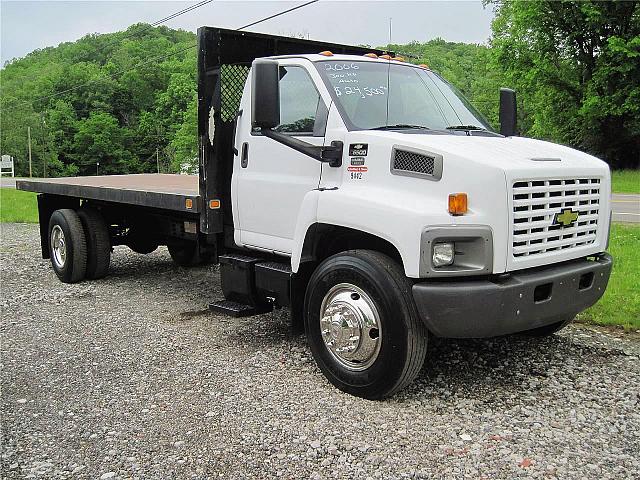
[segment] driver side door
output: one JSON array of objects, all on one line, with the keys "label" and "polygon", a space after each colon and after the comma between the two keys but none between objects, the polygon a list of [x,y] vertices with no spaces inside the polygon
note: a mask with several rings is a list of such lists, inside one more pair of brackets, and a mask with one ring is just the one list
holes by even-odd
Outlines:
[{"label": "driver side door", "polygon": [[[307,193],[318,188],[321,174],[321,163],[265,136],[251,128],[250,114],[244,116],[236,145],[241,160],[234,165],[234,176],[237,172],[237,227],[236,242],[248,247],[290,255],[293,249],[293,241],[299,209]],[[318,146],[323,146],[328,110],[313,80],[304,64],[288,60],[279,66],[280,124],[274,129]],[[251,98],[250,93],[245,92],[246,98]],[[250,112],[250,106],[244,110]]]}]

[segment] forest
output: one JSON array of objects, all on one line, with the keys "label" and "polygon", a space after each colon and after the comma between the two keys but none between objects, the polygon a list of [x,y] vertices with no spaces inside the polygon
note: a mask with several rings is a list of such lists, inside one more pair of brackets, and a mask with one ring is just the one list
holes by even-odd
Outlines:
[{"label": "forest", "polygon": [[[31,132],[32,176],[63,176],[152,172],[177,172],[197,165],[196,106],[196,38],[193,32],[136,24],[121,32],[100,35],[90,34],[79,40],[39,50],[5,64],[1,71],[0,106],[1,110],[0,151],[16,158],[16,175],[29,176],[28,127]],[[459,89],[497,128],[499,88],[505,86],[517,90],[520,135],[550,140],[580,149],[606,160],[612,168],[640,168],[640,2],[542,1],[522,2],[506,0],[486,2],[486,7],[495,10],[491,39],[484,45],[454,43],[439,39],[421,43],[382,46],[417,64],[425,63]]]}]

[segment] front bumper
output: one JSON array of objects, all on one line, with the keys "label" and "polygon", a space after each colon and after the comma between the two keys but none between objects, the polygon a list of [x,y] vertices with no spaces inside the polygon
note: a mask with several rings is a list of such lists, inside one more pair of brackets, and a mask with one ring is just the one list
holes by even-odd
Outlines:
[{"label": "front bumper", "polygon": [[440,337],[459,338],[474,338],[491,337],[519,332],[545,326],[568,319],[597,302],[603,294],[607,286],[613,263],[612,257],[605,253],[597,256],[592,260],[585,258],[551,266],[520,271],[488,279],[453,281],[430,281],[414,284],[412,291],[418,311],[430,332]]}]

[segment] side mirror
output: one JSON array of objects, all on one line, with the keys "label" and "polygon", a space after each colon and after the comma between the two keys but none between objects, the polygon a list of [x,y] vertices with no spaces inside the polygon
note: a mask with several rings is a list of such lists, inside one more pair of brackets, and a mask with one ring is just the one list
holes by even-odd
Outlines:
[{"label": "side mirror", "polygon": [[280,124],[279,77],[279,67],[277,61],[266,59],[256,59],[252,65],[252,95],[251,100],[252,126],[262,129],[271,129]]},{"label": "side mirror", "polygon": [[500,133],[505,136],[512,136],[517,135],[516,124],[517,109],[516,100],[516,94],[514,90],[506,88],[500,88],[500,107],[499,111],[500,129]]}]

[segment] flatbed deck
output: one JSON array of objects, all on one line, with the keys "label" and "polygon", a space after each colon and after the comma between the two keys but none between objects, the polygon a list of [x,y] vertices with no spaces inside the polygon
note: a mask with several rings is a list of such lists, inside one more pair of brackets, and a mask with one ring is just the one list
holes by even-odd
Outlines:
[{"label": "flatbed deck", "polygon": [[190,175],[164,174],[132,174],[126,175],[79,177],[69,177],[42,179],[28,179],[16,181],[16,189],[49,194],[112,202],[184,212],[200,213],[200,204],[198,176]]}]

